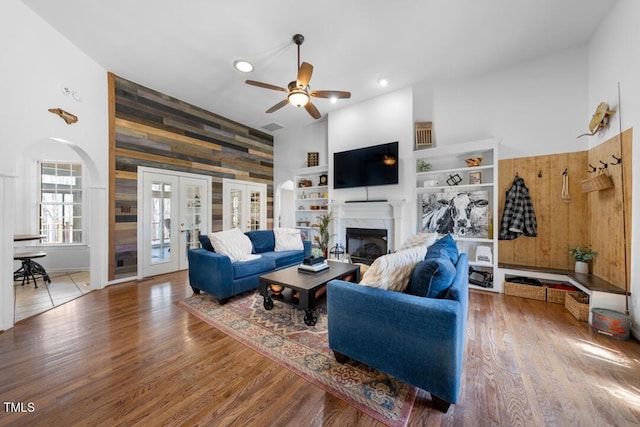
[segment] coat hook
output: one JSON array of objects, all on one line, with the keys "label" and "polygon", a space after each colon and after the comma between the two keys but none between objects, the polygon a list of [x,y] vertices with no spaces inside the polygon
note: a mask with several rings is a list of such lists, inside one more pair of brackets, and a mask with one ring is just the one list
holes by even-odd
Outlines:
[{"label": "coat hook", "polygon": [[592,173],[596,171],[597,169],[597,168],[590,164],[589,165],[588,173]]},{"label": "coat hook", "polygon": [[622,158],[620,157],[621,158],[614,156],[616,155],[612,155],[612,156],[615,160],[615,162],[610,164],[613,165],[617,165],[621,163],[622,163]]},{"label": "coat hook", "polygon": [[604,161],[599,160],[599,164],[600,162],[603,166],[599,169],[601,170],[605,170],[604,169],[608,168],[608,163],[602,162]]},{"label": "coat hook", "polygon": [[542,178],[543,174],[542,176],[542,172],[543,171],[539,170],[538,177],[541,178]]},{"label": "coat hook", "polygon": [[569,175],[568,174],[568,170],[566,167],[562,175],[565,176]]}]

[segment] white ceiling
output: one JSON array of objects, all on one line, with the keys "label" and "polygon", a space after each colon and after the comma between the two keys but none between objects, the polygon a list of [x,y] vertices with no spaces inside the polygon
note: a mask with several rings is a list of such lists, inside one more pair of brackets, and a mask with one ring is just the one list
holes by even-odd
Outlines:
[{"label": "white ceiling", "polygon": [[[284,99],[284,93],[246,85],[243,80],[250,79],[285,87],[296,75],[297,51],[291,39],[295,33],[302,33],[306,39],[301,48],[301,59],[314,65],[311,90],[350,90],[353,98],[332,104],[327,99],[314,99],[314,103],[323,115],[330,111],[421,82],[428,83],[474,75],[586,43],[616,0],[399,0],[395,1],[363,0],[320,0],[313,2],[301,0],[23,0],[27,5],[108,71],[228,118],[256,128],[275,122],[291,127],[309,124],[314,121],[304,110],[288,105],[273,114],[264,114],[265,110]],[[254,62],[255,70],[248,75],[233,70],[232,62],[240,57]],[[385,89],[376,84],[380,77],[387,77],[391,84]]]}]

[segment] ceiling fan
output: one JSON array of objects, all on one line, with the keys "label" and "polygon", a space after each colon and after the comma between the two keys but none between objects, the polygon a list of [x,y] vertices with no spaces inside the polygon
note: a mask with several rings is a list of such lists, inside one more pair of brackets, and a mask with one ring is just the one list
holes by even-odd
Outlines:
[{"label": "ceiling fan", "polygon": [[290,103],[298,107],[304,107],[307,112],[315,119],[319,119],[322,115],[310,100],[311,97],[324,98],[347,99],[351,97],[351,93],[346,91],[326,90],[322,90],[312,91],[309,86],[309,82],[311,78],[313,70],[313,66],[306,62],[300,63],[300,46],[304,41],[304,37],[300,34],[295,34],[292,39],[298,48],[297,77],[295,81],[291,81],[286,88],[256,81],[250,80],[246,80],[247,84],[273,90],[286,92],[287,96],[284,100],[276,104],[267,110],[266,113],[272,113]]}]

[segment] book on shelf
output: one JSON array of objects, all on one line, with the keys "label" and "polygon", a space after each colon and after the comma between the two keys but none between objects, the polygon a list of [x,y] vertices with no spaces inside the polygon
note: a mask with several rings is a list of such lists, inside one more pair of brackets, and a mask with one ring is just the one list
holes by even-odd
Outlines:
[{"label": "book on shelf", "polygon": [[323,271],[329,268],[329,266],[325,260],[324,262],[311,265],[304,264],[300,264],[298,268],[299,271],[304,272],[316,273],[317,272]]}]

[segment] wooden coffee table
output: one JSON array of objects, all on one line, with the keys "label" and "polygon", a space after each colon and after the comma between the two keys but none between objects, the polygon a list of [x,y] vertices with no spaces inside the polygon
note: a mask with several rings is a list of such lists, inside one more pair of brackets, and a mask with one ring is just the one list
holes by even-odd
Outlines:
[{"label": "wooden coffee table", "polygon": [[[360,267],[357,265],[333,261],[328,261],[329,269],[316,273],[298,272],[298,265],[259,276],[259,290],[263,298],[263,307],[267,310],[271,310],[274,305],[274,300],[282,301],[305,311],[304,321],[307,326],[316,325],[317,317],[313,310],[316,304],[316,291],[320,290],[330,281],[352,275],[352,281],[360,282]],[[270,285],[281,285],[284,289],[280,292],[273,292]]]}]

